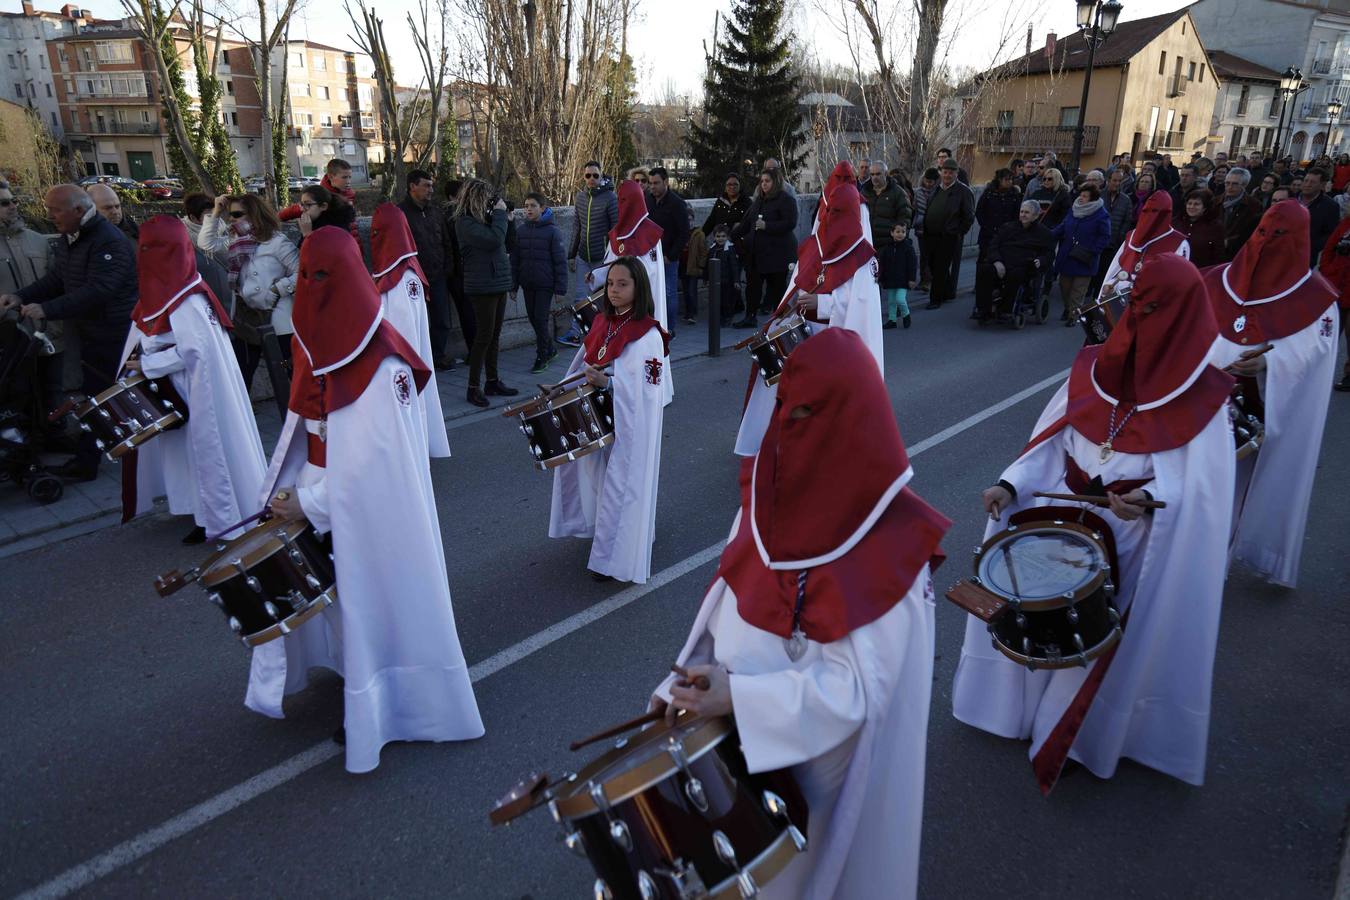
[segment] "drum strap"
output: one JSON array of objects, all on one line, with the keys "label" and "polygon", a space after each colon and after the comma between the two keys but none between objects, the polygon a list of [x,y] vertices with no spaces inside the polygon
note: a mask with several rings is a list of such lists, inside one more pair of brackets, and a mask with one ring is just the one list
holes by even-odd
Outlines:
[{"label": "drum strap", "polygon": [[1100,476],[1089,477],[1078,465],[1071,455],[1065,454],[1066,469],[1065,482],[1073,493],[1105,497],[1109,493],[1120,495],[1142,487],[1152,479],[1131,479],[1114,481],[1108,484],[1103,484]]},{"label": "drum strap", "polygon": [[320,468],[326,468],[326,442],[317,434],[306,432],[307,442],[307,459],[310,464]]}]

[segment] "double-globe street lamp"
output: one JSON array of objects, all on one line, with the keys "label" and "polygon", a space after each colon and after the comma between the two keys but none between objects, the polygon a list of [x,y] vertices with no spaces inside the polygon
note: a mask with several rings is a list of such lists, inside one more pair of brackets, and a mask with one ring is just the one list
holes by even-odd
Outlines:
[{"label": "double-globe street lamp", "polygon": [[1074,175],[1078,175],[1085,132],[1085,120],[1096,50],[1116,29],[1123,6],[1117,0],[1076,0],[1077,14],[1077,24],[1089,48],[1077,123],[1074,131],[1071,170]]},{"label": "double-globe street lamp", "polygon": [[[1282,73],[1278,88],[1281,99],[1281,105],[1274,150],[1274,157],[1280,160],[1285,126],[1285,115],[1289,100],[1309,87],[1303,81],[1301,70],[1296,67],[1291,66]],[[1292,110],[1289,117],[1292,129]]]},{"label": "double-globe street lamp", "polygon": [[1330,157],[1332,154],[1332,148],[1331,146],[1334,128],[1336,123],[1339,119],[1343,109],[1342,101],[1338,98],[1333,97],[1327,104],[1326,111],[1328,118],[1328,123],[1326,139],[1323,145],[1325,154]]}]

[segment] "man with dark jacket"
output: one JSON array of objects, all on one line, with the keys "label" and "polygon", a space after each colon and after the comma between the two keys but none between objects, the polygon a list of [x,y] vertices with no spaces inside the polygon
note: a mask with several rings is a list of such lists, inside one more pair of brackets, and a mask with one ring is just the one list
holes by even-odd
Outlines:
[{"label": "man with dark jacket", "polygon": [[930,301],[926,308],[932,310],[955,299],[964,236],[974,224],[974,197],[969,187],[958,180],[959,166],[949,156],[941,164],[939,170],[940,180],[928,201],[924,218],[924,230],[929,247],[932,282]]},{"label": "man with dark jacket", "polygon": [[1089,174],[1096,176],[1104,207],[1109,215],[1111,227],[1109,244],[1100,257],[1098,270],[1089,285],[1087,297],[1097,297],[1111,262],[1130,229],[1134,214],[1134,205],[1130,192],[1124,188],[1125,174],[1117,167],[1111,170],[1103,182],[1101,175],[1095,170]]},{"label": "man with dark jacket", "polygon": [[1325,168],[1313,167],[1305,174],[1299,198],[1299,202],[1308,209],[1310,224],[1311,250],[1310,268],[1316,265],[1321,252],[1340,220],[1340,209],[1336,201],[1325,193],[1326,188],[1331,181],[1330,174]]},{"label": "man with dark jacket", "polygon": [[611,184],[603,181],[600,162],[592,160],[585,165],[583,171],[584,185],[575,194],[574,207],[576,220],[569,254],[569,268],[576,273],[575,295],[578,299],[591,293],[586,285],[586,277],[594,269],[604,264],[608,232],[618,223],[618,198]]},{"label": "man with dark jacket", "polygon": [[1228,172],[1224,179],[1222,200],[1223,218],[1225,237],[1223,259],[1230,262],[1254,232],[1264,211],[1259,201],[1246,192],[1252,177],[1248,170],[1236,166]]},{"label": "man with dark jacket", "polygon": [[989,244],[985,259],[977,267],[976,290],[977,319],[984,321],[993,317],[993,291],[1000,289],[999,318],[1010,316],[1015,312],[1013,302],[1025,284],[1037,284],[1053,262],[1056,241],[1050,231],[1039,221],[1041,213],[1038,201],[1028,200],[1021,204],[1017,221],[1004,223],[995,233]]},{"label": "man with dark jacket", "polygon": [[691,232],[688,207],[684,199],[669,187],[667,170],[659,166],[649,170],[646,200],[649,218],[663,229],[661,244],[664,258],[667,313],[667,322],[673,325],[679,314],[678,292],[679,274],[679,261]]},{"label": "man with dark jacket", "polygon": [[418,253],[418,262],[429,283],[428,296],[429,329],[433,359],[425,361],[433,364],[437,370],[454,369],[454,361],[446,353],[451,327],[450,299],[447,280],[446,261],[448,252],[443,211],[437,207],[433,199],[434,179],[430,172],[415,168],[406,175],[406,195],[398,205],[408,222]]},{"label": "man with dark jacket", "polygon": [[[130,326],[130,315],[139,295],[134,246],[119,230],[96,212],[93,199],[76,185],[54,186],[43,200],[48,214],[64,239],[56,241],[53,263],[44,276],[15,293],[0,297],[0,309],[21,305],[22,314],[32,319],[74,320],[79,335],[84,372],[83,391],[92,396],[109,387],[115,380],[120,357]],[[83,434],[74,457],[53,472],[76,480],[91,481],[96,477],[101,455],[91,434]]]},{"label": "man with dark jacket", "polygon": [[112,186],[102,183],[90,184],[86,189],[100,215],[124,234],[134,243],[138,240],[139,226],[128,216],[124,214],[121,203],[121,198]]},{"label": "man with dark jacket", "polygon": [[875,163],[870,176],[860,189],[861,200],[868,206],[871,229],[870,240],[878,252],[892,241],[891,232],[894,225],[898,223],[908,226],[912,220],[913,214],[909,196],[899,184],[888,175],[889,167],[885,160],[880,160]]},{"label": "man with dark jacket", "polygon": [[1185,210],[1186,195],[1192,190],[1199,186],[1198,179],[1198,170],[1196,166],[1188,164],[1179,169],[1178,183],[1168,189],[1172,197],[1174,210]]}]

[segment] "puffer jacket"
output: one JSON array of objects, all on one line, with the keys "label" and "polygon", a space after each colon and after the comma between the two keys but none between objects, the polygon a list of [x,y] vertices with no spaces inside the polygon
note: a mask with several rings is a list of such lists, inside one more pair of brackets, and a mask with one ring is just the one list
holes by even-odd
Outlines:
[{"label": "puffer jacket", "polygon": [[611,183],[603,182],[593,189],[584,187],[577,191],[574,202],[576,218],[572,243],[568,255],[569,259],[579,257],[590,265],[600,265],[605,259],[608,232],[618,223],[618,210],[617,195]]},{"label": "puffer jacket", "polygon": [[[271,324],[277,334],[292,334],[294,330],[291,320],[300,251],[283,232],[277,231],[269,240],[259,243],[255,251],[239,272],[236,294],[251,308],[261,311],[271,311]],[[204,217],[198,241],[199,248],[228,262],[230,237],[227,220],[208,214]],[[221,297],[232,316],[236,310],[233,300]]]},{"label": "puffer jacket", "polygon": [[506,209],[492,209],[489,223],[480,221],[467,214],[455,217],[454,225],[460,251],[464,293],[471,295],[493,294],[510,292],[513,287],[513,274],[506,246],[508,222]]},{"label": "puffer jacket", "polygon": [[55,243],[52,264],[41,278],[23,288],[17,294],[24,303],[40,303],[47,320],[78,319],[95,334],[111,336],[126,333],[139,291],[134,245],[114,226],[96,212],[90,220],[82,224],[74,242],[59,238]]},{"label": "puffer jacket", "polygon": [[549,290],[556,295],[566,295],[568,279],[567,261],[561,230],[555,222],[552,208],[546,208],[537,221],[524,220],[516,229],[518,252],[512,259],[515,269],[515,281],[522,288],[535,291]]},{"label": "puffer jacket", "polygon": [[[1050,232],[1059,242],[1055,263],[1056,275],[1072,277],[1094,276],[1098,268],[1101,253],[1110,243],[1111,226],[1110,217],[1104,207],[1100,207],[1084,218],[1076,218],[1071,212]],[[1093,255],[1090,261],[1083,262],[1073,258],[1071,252],[1076,244]]]},{"label": "puffer jacket", "polygon": [[873,246],[878,248],[891,242],[891,230],[896,223],[910,224],[913,216],[909,195],[893,178],[888,178],[885,189],[880,192],[876,191],[870,179],[860,189],[861,199],[868,205],[872,233],[871,237]]}]

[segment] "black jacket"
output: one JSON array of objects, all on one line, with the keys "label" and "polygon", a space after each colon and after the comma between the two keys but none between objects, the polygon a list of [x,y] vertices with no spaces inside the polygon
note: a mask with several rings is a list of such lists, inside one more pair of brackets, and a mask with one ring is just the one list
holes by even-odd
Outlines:
[{"label": "black jacket", "polygon": [[733,229],[740,224],[749,208],[750,202],[746,195],[741,192],[734,201],[727,200],[725,195],[718,197],[702,226],[704,233],[708,238],[712,237],[715,230],[719,225],[725,225],[729,233]]},{"label": "black jacket", "polygon": [[464,292],[469,295],[507,293],[513,289],[513,275],[507,250],[508,214],[504,209],[492,209],[488,223],[478,220],[466,213],[457,217],[454,222],[460,254]]},{"label": "black jacket", "polygon": [[438,281],[446,275],[447,245],[443,211],[431,200],[425,207],[420,207],[410,197],[406,196],[397,206],[405,215],[417,249],[419,264],[429,281]]},{"label": "black jacket", "polygon": [[645,194],[649,218],[664,230],[661,241],[663,254],[667,262],[673,262],[679,259],[690,236],[689,210],[685,200],[669,188],[659,201],[649,193]]},{"label": "black jacket", "polygon": [[970,188],[960,181],[955,181],[948,189],[938,183],[928,201],[924,221],[925,235],[965,236],[975,222],[974,209],[975,205],[974,196]]},{"label": "black jacket", "polygon": [[879,266],[879,286],[883,289],[909,289],[911,282],[919,280],[918,259],[911,240],[907,239],[898,243],[891,241],[877,250]]},{"label": "black jacket", "polygon": [[1022,200],[1020,193],[1015,189],[1006,192],[986,186],[975,206],[975,218],[980,227],[978,242],[981,247],[987,247],[1004,224],[1017,221]]},{"label": "black jacket", "polygon": [[1039,258],[1041,264],[1041,272],[1048,272],[1055,256],[1056,241],[1051,231],[1038,221],[1026,228],[1019,220],[1003,224],[994,235],[987,251],[988,263],[1002,262],[1009,273],[1021,274]]},{"label": "black jacket", "polygon": [[1330,235],[1335,229],[1340,219],[1339,204],[1323,191],[1312,203],[1307,205],[1310,221],[1311,255],[1309,266],[1315,266],[1321,253]]},{"label": "black jacket", "polygon": [[[756,196],[744,218],[733,232],[733,237],[743,239],[748,246],[747,261],[758,273],[769,274],[785,272],[797,258],[797,244],[795,233],[797,214],[797,201],[785,189],[770,197]],[[761,214],[765,221],[765,229],[757,230],[755,226]]]},{"label": "black jacket", "polygon": [[82,226],[73,244],[64,237],[55,241],[53,263],[42,278],[19,291],[18,296],[26,303],[40,303],[46,318],[53,320],[78,319],[101,331],[126,333],[138,295],[138,279],[135,260],[135,247],[123,233],[96,212],[91,220]]}]

